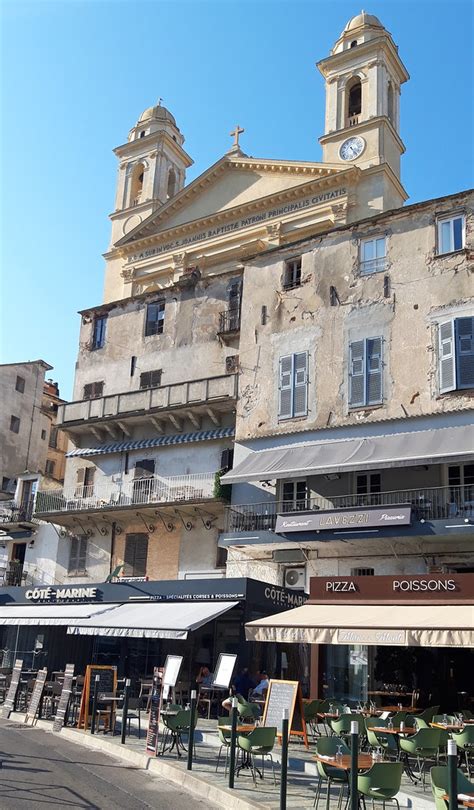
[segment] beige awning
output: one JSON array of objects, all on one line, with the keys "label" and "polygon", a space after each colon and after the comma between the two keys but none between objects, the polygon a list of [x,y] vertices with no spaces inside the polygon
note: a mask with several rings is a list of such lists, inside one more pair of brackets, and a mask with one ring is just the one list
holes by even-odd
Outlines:
[{"label": "beige awning", "polygon": [[474,605],[403,605],[307,604],[300,607],[248,623],[245,627],[247,640],[267,642],[333,644],[347,644],[452,647],[474,647]]}]

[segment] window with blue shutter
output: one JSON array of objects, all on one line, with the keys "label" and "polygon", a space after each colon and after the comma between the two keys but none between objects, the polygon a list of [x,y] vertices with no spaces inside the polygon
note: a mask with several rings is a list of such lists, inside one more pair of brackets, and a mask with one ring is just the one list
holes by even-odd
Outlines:
[{"label": "window with blue shutter", "polygon": [[450,391],[474,388],[474,317],[463,317],[449,320],[439,324],[438,332],[439,358],[439,393],[445,393]]},{"label": "window with blue shutter", "polygon": [[307,416],[308,406],[308,356],[307,352],[302,352],[281,357],[279,363],[279,418],[284,419],[303,416]]},{"label": "window with blue shutter", "polygon": [[383,361],[382,352],[383,342],[381,337],[374,337],[351,342],[349,348],[349,406],[353,408],[381,404],[383,400]]}]

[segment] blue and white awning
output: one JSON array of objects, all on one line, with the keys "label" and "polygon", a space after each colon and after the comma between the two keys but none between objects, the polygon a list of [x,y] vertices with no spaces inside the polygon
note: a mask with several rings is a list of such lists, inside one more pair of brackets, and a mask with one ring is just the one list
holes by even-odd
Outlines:
[{"label": "blue and white awning", "polygon": [[65,457],[77,457],[92,456],[115,453],[126,451],[144,449],[155,447],[174,445],[192,442],[229,438],[234,436],[234,427],[224,427],[209,430],[189,432],[180,434],[166,435],[148,439],[123,441],[99,446],[94,448],[79,448],[67,453]]}]

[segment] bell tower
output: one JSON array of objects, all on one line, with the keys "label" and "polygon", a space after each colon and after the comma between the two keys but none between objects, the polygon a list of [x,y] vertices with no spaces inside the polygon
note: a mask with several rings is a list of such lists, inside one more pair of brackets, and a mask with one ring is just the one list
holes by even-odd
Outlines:
[{"label": "bell tower", "polygon": [[161,205],[165,203],[184,187],[186,169],[194,163],[183,147],[184,139],[173,116],[163,105],[159,104],[145,110],[129,133],[127,143],[116,148],[114,152],[119,160],[118,176],[115,209],[111,215],[112,225],[111,243],[110,248],[120,239],[143,221]]},{"label": "bell tower", "polygon": [[405,149],[399,133],[400,122],[399,105],[401,85],[408,80],[409,76],[398,54],[398,49],[389,33],[375,16],[363,11],[348,22],[328,57],[316,64],[326,81],[326,100],[325,133],[320,139],[323,151],[323,161],[348,165],[354,164],[378,178],[377,194],[382,193],[384,197],[382,208],[402,205],[407,196],[400,182],[400,159]]}]

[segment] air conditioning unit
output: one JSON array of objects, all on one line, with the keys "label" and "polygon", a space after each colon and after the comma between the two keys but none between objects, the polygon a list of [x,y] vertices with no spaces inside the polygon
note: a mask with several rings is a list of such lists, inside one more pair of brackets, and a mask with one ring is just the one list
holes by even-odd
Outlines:
[{"label": "air conditioning unit", "polygon": [[225,357],[225,365],[226,373],[234,373],[238,371],[239,355],[234,355]]},{"label": "air conditioning unit", "polygon": [[306,572],[305,567],[293,567],[285,569],[284,574],[284,587],[294,590],[298,590],[305,591]]}]

